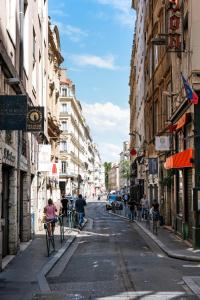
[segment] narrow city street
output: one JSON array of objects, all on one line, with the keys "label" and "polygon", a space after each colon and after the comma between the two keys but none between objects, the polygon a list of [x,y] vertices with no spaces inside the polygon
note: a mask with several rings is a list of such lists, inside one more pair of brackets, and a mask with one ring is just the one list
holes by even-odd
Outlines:
[{"label": "narrow city street", "polygon": [[158,247],[136,224],[123,219],[108,213],[105,209],[105,202],[94,201],[87,204],[87,214],[88,222],[72,246],[72,251],[66,252],[59,262],[48,275],[48,279],[52,292],[57,292],[63,294],[65,299],[139,299],[197,299],[188,288],[184,284],[182,277],[185,276],[199,275],[200,273],[197,263],[186,262],[167,257]]}]

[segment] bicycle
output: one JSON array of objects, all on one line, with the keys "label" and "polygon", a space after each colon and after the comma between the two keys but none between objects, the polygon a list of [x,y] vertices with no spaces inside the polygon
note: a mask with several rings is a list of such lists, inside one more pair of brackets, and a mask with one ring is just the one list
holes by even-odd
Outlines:
[{"label": "bicycle", "polygon": [[[50,220],[52,221],[46,221],[48,222],[44,223],[44,228],[46,232],[46,240],[47,252],[47,256],[49,257],[51,252],[56,251],[55,250],[55,246],[54,235],[55,221],[53,220],[54,221]],[[52,251],[51,250],[52,247]]]}]

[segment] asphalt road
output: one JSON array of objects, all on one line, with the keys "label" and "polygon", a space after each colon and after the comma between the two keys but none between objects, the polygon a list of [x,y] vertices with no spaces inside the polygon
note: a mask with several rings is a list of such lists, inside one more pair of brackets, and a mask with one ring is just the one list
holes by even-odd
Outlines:
[{"label": "asphalt road", "polygon": [[198,299],[192,293],[184,284],[181,277],[186,276],[200,276],[200,270],[195,263],[185,262],[167,257],[155,244],[151,239],[144,234],[142,230],[138,228],[136,224],[109,214],[105,209],[105,203],[97,201],[88,203],[86,214],[88,219],[88,223],[71,247],[49,274],[47,279],[52,291],[61,293],[65,296],[64,299],[72,300],[87,299],[111,300],[142,299],[162,299]]}]

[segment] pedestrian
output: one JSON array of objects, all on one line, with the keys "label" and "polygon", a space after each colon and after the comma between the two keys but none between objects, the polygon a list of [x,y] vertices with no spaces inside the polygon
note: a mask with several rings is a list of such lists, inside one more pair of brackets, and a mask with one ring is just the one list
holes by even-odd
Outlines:
[{"label": "pedestrian", "polygon": [[153,217],[153,220],[157,221],[161,220],[160,219],[159,204],[155,198],[152,204],[152,208],[151,209]]},{"label": "pedestrian", "polygon": [[55,224],[57,221],[57,214],[56,216],[57,209],[55,205],[54,204],[52,199],[48,199],[48,203],[44,208],[45,220],[47,224],[48,233],[51,237],[54,233],[55,228]]},{"label": "pedestrian", "polygon": [[123,196],[125,207],[127,203],[129,199],[129,198],[128,194],[124,194],[124,196]]},{"label": "pedestrian", "polygon": [[142,218],[142,206],[140,201],[137,205],[137,220],[141,222]]},{"label": "pedestrian", "polygon": [[131,199],[128,203],[130,211],[130,220],[133,221],[134,221],[134,220],[136,216],[136,204],[135,200]]},{"label": "pedestrian", "polygon": [[85,212],[84,208],[86,205],[86,203],[85,198],[84,200],[81,194],[79,194],[75,204],[75,208],[78,215],[78,225],[80,229],[82,228],[82,224],[84,220]]},{"label": "pedestrian", "polygon": [[149,209],[149,202],[146,196],[146,193],[145,195],[144,193],[143,198],[142,197],[140,201],[142,208],[142,219],[144,219],[147,214],[147,212]]},{"label": "pedestrian", "polygon": [[63,194],[61,201],[62,207],[62,214],[66,216],[67,216],[68,206],[68,201],[67,196],[66,198]]}]

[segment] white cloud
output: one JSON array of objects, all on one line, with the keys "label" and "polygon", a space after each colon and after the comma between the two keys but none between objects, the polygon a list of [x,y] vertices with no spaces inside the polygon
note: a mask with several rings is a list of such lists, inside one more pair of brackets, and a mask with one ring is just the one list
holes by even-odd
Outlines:
[{"label": "white cloud", "polygon": [[122,108],[117,105],[108,102],[106,103],[96,103],[92,104],[82,103],[84,116],[85,116],[87,123],[91,129],[91,133],[94,140],[98,145],[100,150],[101,156],[103,161],[114,161],[119,160],[119,154],[122,149],[122,142],[128,139],[129,127],[129,108]]},{"label": "white cloud", "polygon": [[98,56],[94,55],[71,55],[70,57],[75,64],[81,66],[94,66],[98,68],[114,70],[118,68],[115,64],[115,59],[113,55],[110,55],[103,57]]},{"label": "white cloud", "polygon": [[133,16],[131,13],[131,1],[129,0],[95,0],[99,3],[103,5],[108,5],[112,7],[116,12],[115,18],[116,17],[122,24],[133,26],[134,22]]},{"label": "white cloud", "polygon": [[54,16],[67,17],[70,15],[68,14],[61,8],[56,8],[58,9],[53,9],[49,11],[50,18],[52,16]]},{"label": "white cloud", "polygon": [[60,33],[66,36],[71,40],[74,42],[79,42],[84,38],[88,36],[88,33],[80,28],[78,27],[73,26],[69,24],[65,24],[61,22],[52,20],[52,24],[57,24],[57,25],[59,29]]}]

